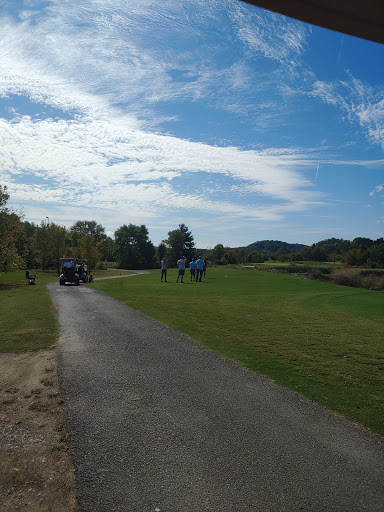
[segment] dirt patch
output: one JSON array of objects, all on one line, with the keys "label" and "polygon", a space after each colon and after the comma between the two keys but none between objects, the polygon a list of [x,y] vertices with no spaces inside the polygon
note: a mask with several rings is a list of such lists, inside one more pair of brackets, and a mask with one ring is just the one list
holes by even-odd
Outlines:
[{"label": "dirt patch", "polygon": [[38,512],[74,512],[76,508],[74,469],[67,449],[70,437],[61,407],[63,402],[58,383],[57,372],[57,349],[49,349],[36,352],[12,353],[0,353],[0,509],[5,512],[13,512],[31,510]]}]

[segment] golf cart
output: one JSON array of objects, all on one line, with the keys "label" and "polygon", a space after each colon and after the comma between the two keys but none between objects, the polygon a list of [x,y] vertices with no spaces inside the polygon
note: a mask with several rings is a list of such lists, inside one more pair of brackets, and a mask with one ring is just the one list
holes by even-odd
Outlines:
[{"label": "golf cart", "polygon": [[79,285],[80,279],[78,272],[75,258],[61,258],[61,266],[60,285],[64,285],[67,283],[74,283],[75,285]]}]

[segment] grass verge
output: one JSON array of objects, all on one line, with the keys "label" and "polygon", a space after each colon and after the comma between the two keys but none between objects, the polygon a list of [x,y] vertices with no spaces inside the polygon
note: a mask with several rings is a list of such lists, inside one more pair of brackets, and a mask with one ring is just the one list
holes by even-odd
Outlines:
[{"label": "grass verge", "polygon": [[0,274],[0,309],[2,313],[0,319],[0,352],[36,350],[52,346],[56,339],[56,322],[49,294],[45,285],[49,282],[57,280],[57,275],[54,271],[38,272],[31,270],[30,274],[36,274],[36,284],[32,286],[26,285],[25,272],[21,271],[4,274]]},{"label": "grass verge", "polygon": [[208,270],[207,279],[201,283],[189,283],[187,275],[185,284],[176,283],[176,270],[169,270],[168,283],[160,283],[159,271],[131,278],[97,282],[92,285],[134,308],[188,335],[229,358],[238,361],[253,371],[263,374],[350,419],[366,426],[384,436],[384,354],[383,350],[384,296],[382,292],[349,288],[321,282],[298,279],[292,276],[217,267]]},{"label": "grass verge", "polygon": [[[58,282],[57,271],[40,271],[31,269],[30,273],[36,275],[36,284],[26,286],[25,271],[17,271],[4,274],[0,274],[0,352],[18,352],[48,348],[52,346],[56,340],[57,325],[49,293],[45,285],[51,282]],[[94,277],[102,277],[114,275],[122,275],[130,272],[115,270],[100,270],[93,272]]]}]

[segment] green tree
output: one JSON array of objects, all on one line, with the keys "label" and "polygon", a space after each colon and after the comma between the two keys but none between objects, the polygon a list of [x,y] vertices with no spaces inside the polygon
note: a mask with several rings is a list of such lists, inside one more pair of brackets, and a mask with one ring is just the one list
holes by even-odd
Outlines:
[{"label": "green tree", "polygon": [[147,228],[143,225],[139,226],[131,224],[121,226],[115,233],[115,256],[119,267],[129,269],[151,267],[154,265],[155,257],[155,249],[151,241],[149,240]]},{"label": "green tree", "polygon": [[184,255],[190,261],[195,255],[195,246],[194,239],[191,233],[188,228],[185,224],[180,224],[178,229],[168,232],[168,239],[164,240],[163,242],[167,248],[167,255],[168,261],[170,266],[175,265],[179,258]]},{"label": "green tree", "polygon": [[86,235],[91,237],[97,250],[100,252],[103,243],[106,250],[108,245],[106,241],[108,237],[105,233],[105,228],[100,224],[95,221],[82,220],[77,222],[70,227],[68,234],[67,251],[67,255],[76,258],[80,258],[80,242],[85,234]]},{"label": "green tree", "polygon": [[87,260],[87,267],[88,275],[90,275],[93,270],[96,266],[100,259],[100,254],[95,244],[94,240],[92,236],[87,234],[83,234],[79,242],[79,255],[81,259]]},{"label": "green tree", "polygon": [[158,247],[157,252],[158,257],[159,261],[160,262],[165,256],[167,249],[165,244],[163,243],[165,242],[161,242]]},{"label": "green tree", "polygon": [[62,257],[67,256],[67,237],[68,233],[66,228],[59,225],[53,222],[49,223],[49,224],[43,221],[39,227],[37,227],[34,234],[32,243],[36,262],[41,267],[44,272],[47,269],[56,269],[60,273],[61,266],[59,261]]},{"label": "green tree", "polygon": [[360,247],[354,247],[344,253],[342,258],[344,263],[347,265],[353,266],[357,266],[365,264],[367,260],[368,256],[369,253],[364,249]]},{"label": "green tree", "polygon": [[220,261],[223,257],[225,252],[225,249],[223,245],[222,244],[218,244],[214,247],[212,256],[214,260]]},{"label": "green tree", "polygon": [[371,263],[373,263],[379,266],[383,267],[384,265],[384,243],[380,243],[382,244],[376,244],[370,248],[369,252],[369,256]]},{"label": "green tree", "polygon": [[41,225],[36,228],[32,241],[32,245],[35,257],[36,266],[41,266],[43,272],[45,271],[46,267],[47,254],[48,250],[47,243],[48,239],[47,232],[47,225],[42,221]]},{"label": "green tree", "polygon": [[27,255],[27,248],[25,231],[21,221],[20,216],[15,213],[10,211],[6,206],[9,196],[6,186],[0,185],[0,272],[5,272],[19,268],[25,265],[25,259]]},{"label": "green tree", "polygon": [[67,232],[66,228],[58,225],[52,222],[49,225],[47,230],[49,247],[49,255],[59,275],[61,270],[60,260],[65,254],[66,244]]},{"label": "green tree", "polygon": [[9,199],[9,195],[7,192],[7,187],[3,185],[0,184],[0,211],[3,211],[7,202]]},{"label": "green tree", "polygon": [[100,260],[108,262],[109,261],[114,261],[114,243],[112,238],[107,236],[106,238],[98,243],[97,247],[99,251],[100,255]]},{"label": "green tree", "polygon": [[95,243],[101,242],[103,240],[107,238],[107,236],[105,233],[105,229],[102,225],[97,223],[96,221],[91,221],[85,220],[83,221],[78,221],[70,227],[70,231],[75,233],[84,234],[88,235],[92,237]]}]

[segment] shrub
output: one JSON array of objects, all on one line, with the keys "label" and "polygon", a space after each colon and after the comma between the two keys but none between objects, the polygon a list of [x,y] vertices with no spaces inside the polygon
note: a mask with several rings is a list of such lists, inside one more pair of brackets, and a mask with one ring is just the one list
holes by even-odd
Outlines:
[{"label": "shrub", "polygon": [[357,271],[345,270],[336,270],[333,275],[333,282],[336,284],[345,286],[356,287],[360,287],[361,283],[361,277]]},{"label": "shrub", "polygon": [[333,278],[333,282],[336,284],[347,286],[365,288],[376,290],[384,290],[384,271],[372,271],[342,270],[338,270],[334,272]]},{"label": "shrub", "polygon": [[367,288],[374,290],[384,290],[384,273],[382,274],[372,274],[364,276],[362,276],[362,287]]},{"label": "shrub", "polygon": [[361,270],[360,273],[360,275],[364,276],[368,276],[372,275],[377,276],[384,276],[384,270]]}]

